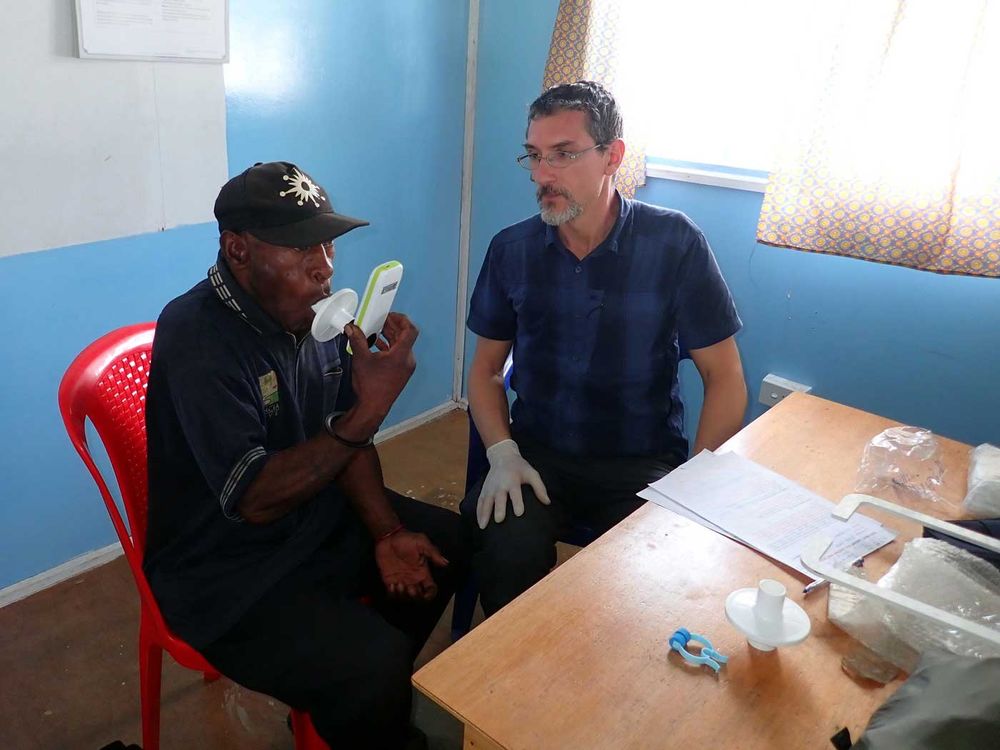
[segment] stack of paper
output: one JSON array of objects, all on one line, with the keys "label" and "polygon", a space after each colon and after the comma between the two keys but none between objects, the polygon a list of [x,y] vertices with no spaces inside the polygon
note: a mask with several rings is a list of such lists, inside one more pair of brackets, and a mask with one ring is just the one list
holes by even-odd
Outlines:
[{"label": "stack of paper", "polygon": [[734,453],[715,454],[704,451],[638,494],[642,497],[756,549],[771,558],[809,575],[800,560],[801,551],[809,540],[817,535],[824,535],[835,540],[822,559],[845,569],[853,562],[890,542],[896,536],[873,519],[856,513],[846,523],[831,516],[834,504],[784,477]]}]

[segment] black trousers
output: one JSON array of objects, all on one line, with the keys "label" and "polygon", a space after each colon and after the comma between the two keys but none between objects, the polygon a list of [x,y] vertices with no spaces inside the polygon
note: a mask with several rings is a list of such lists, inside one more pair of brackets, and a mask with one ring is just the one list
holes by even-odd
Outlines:
[{"label": "black trousers", "polygon": [[556,564],[555,542],[569,535],[574,527],[584,526],[599,536],[646,503],[634,493],[668,473],[680,463],[675,457],[578,458],[559,453],[521,437],[518,442],[521,454],[541,475],[551,502],[547,507],[539,502],[530,486],[522,485],[525,514],[516,518],[508,504],[506,519],[498,525],[491,519],[485,530],[479,529],[476,518],[476,506],[485,477],[472,488],[460,505],[463,521],[472,539],[474,566],[484,612],[488,617],[544,577]]},{"label": "black trousers", "polygon": [[[388,599],[374,561],[372,544],[358,522],[355,541],[364,551],[357,570],[347,572],[357,580],[344,582],[344,570],[324,570],[314,563],[303,565],[270,589],[233,629],[201,652],[220,672],[245,687],[272,696],[294,708],[308,711],[317,731],[332,748],[403,748],[409,725],[411,697],[410,677],[414,660],[434,628],[468,566],[468,554],[458,514],[387,491],[394,508],[407,529],[424,532],[450,562],[446,568],[431,567],[439,592],[432,602],[411,602]],[[361,595],[368,595],[370,603],[361,602]]]}]

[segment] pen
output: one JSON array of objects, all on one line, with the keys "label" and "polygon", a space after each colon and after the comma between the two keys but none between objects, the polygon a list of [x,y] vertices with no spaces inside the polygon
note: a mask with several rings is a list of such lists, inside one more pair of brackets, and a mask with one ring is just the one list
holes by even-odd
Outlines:
[{"label": "pen", "polygon": [[806,585],[803,589],[803,595],[807,595],[824,585],[829,584],[828,580],[824,579],[818,579]]}]

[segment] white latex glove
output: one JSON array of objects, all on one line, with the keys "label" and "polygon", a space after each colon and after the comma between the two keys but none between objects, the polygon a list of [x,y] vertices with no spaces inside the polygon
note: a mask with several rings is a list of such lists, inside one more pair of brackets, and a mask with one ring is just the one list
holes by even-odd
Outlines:
[{"label": "white latex glove", "polygon": [[524,483],[530,485],[539,501],[547,505],[551,503],[539,473],[520,455],[516,442],[511,439],[506,439],[489,447],[486,452],[490,467],[477,502],[477,517],[479,528],[486,529],[491,513],[496,524],[503,522],[506,516],[507,500],[509,496],[515,516],[521,516],[525,512],[521,488]]}]

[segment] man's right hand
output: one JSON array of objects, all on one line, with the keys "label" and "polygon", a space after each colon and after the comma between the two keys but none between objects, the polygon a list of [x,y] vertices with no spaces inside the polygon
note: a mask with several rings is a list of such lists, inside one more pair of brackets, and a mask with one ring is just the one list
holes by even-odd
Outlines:
[{"label": "man's right hand", "polygon": [[415,370],[416,362],[412,349],[419,331],[405,315],[393,312],[387,316],[382,332],[384,339],[377,338],[375,344],[379,351],[372,352],[362,330],[352,323],[345,326],[345,332],[350,342],[353,354],[352,367],[352,384],[357,400],[357,406],[373,416],[380,422],[384,418]]},{"label": "man's right hand", "polygon": [[429,567],[428,562],[439,567],[448,566],[448,561],[424,534],[402,529],[375,543],[375,558],[384,585],[390,596],[429,601],[436,596],[438,589]]},{"label": "man's right hand", "polygon": [[515,516],[521,516],[525,512],[521,487],[525,484],[530,485],[539,501],[547,505],[551,503],[543,482],[539,474],[520,454],[517,444],[512,439],[507,439],[490,446],[486,451],[490,466],[477,503],[477,520],[480,528],[485,530],[491,515],[496,523],[502,523],[506,516],[507,501],[509,497]]}]

